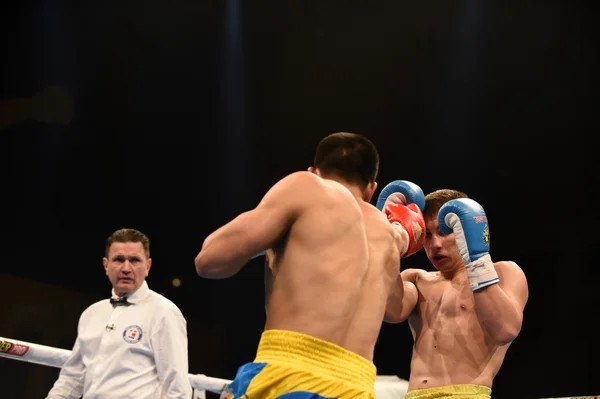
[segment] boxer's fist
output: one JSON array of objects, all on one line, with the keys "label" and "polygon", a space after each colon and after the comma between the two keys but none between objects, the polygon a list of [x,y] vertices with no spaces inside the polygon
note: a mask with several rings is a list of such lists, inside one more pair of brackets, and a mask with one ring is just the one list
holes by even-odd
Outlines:
[{"label": "boxer's fist", "polygon": [[422,214],[425,204],[425,197],[421,188],[417,185],[411,182],[404,180],[396,180],[384,187],[379,196],[376,207],[385,214],[391,224],[396,225],[408,244],[401,255],[402,258],[408,257],[418,251],[423,247],[424,239],[425,226]]},{"label": "boxer's fist", "polygon": [[421,188],[417,185],[411,182],[404,180],[396,180],[384,187],[379,196],[376,206],[379,210],[383,212],[388,203],[393,203],[407,205],[413,203],[417,205],[422,212],[425,206],[425,197]]},{"label": "boxer's fist", "polygon": [[490,235],[488,222],[486,214],[482,206],[472,199],[461,198],[449,201],[442,206],[438,213],[438,222],[440,231],[444,234],[454,233],[458,249],[466,268],[472,291],[498,282],[499,280],[489,254],[490,246]]},{"label": "boxer's fist", "polygon": [[401,258],[405,258],[419,251],[424,246],[425,230],[425,223],[420,209],[414,202],[406,206],[401,204],[390,203],[384,208],[384,212],[388,220],[392,225],[396,225],[402,228],[407,233],[407,247],[403,254],[401,254]]},{"label": "boxer's fist", "polygon": [[476,201],[466,198],[461,198],[448,201],[441,207],[438,213],[438,222],[440,230],[443,234],[448,234],[454,232],[458,248],[465,265],[482,257],[489,253],[490,247],[490,241],[488,221],[484,210]]}]

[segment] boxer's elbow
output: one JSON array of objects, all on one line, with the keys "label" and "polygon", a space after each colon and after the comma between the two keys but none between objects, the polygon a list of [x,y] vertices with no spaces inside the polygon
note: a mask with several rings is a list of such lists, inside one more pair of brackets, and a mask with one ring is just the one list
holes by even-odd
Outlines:
[{"label": "boxer's elbow", "polygon": [[238,273],[243,265],[244,264],[235,259],[211,256],[210,254],[202,252],[195,257],[195,264],[196,272],[200,277],[208,279],[223,279],[231,277]]},{"label": "boxer's elbow", "polygon": [[391,308],[387,308],[384,316],[384,320],[386,323],[395,324],[401,323],[407,320],[410,315],[410,312],[407,312],[405,307],[400,306],[400,307],[389,309]]},{"label": "boxer's elbow", "polygon": [[197,274],[201,277],[205,278],[209,278],[212,274],[211,269],[213,265],[212,263],[207,260],[203,253],[199,253],[196,257],[194,261]]},{"label": "boxer's elbow", "polygon": [[211,258],[202,252],[196,256],[195,261],[195,266],[197,274],[202,278],[213,279],[227,278],[229,276],[222,264]]},{"label": "boxer's elbow", "polygon": [[199,267],[197,262],[196,267],[197,274],[202,278],[209,279],[225,279],[231,277],[236,273],[223,268],[216,264],[208,263],[201,263]]},{"label": "boxer's elbow", "polygon": [[516,339],[519,334],[521,330],[522,320],[518,320],[513,323],[504,325],[503,327],[497,330],[490,334],[493,339],[497,345],[502,346],[508,345]]},{"label": "boxer's elbow", "polygon": [[504,346],[509,344],[518,336],[518,332],[503,331],[499,333],[496,333],[493,337],[493,338],[495,342],[498,346]]},{"label": "boxer's elbow", "polygon": [[396,280],[396,284],[388,296],[385,312],[384,319],[385,322],[394,324],[403,322],[408,319],[417,304],[418,294],[416,287],[412,282],[404,281],[401,275],[399,274]]},{"label": "boxer's elbow", "polygon": [[387,302],[384,317],[384,322],[394,324],[400,323],[406,320],[407,316],[404,311],[404,306],[402,298],[394,297],[390,297]]},{"label": "boxer's elbow", "polygon": [[209,236],[203,243],[201,251],[199,252],[194,261],[197,274],[202,278],[213,279],[220,278],[220,274],[222,273],[222,265],[217,255],[219,251],[215,251],[212,244],[211,236]]},{"label": "boxer's elbow", "polygon": [[406,320],[401,317],[401,313],[395,312],[397,313],[390,312],[386,312],[384,316],[384,322],[392,324],[397,324],[402,322]]},{"label": "boxer's elbow", "polygon": [[520,321],[517,325],[513,326],[506,331],[504,335],[504,341],[506,344],[510,343],[516,339],[520,333],[521,329],[521,325]]}]

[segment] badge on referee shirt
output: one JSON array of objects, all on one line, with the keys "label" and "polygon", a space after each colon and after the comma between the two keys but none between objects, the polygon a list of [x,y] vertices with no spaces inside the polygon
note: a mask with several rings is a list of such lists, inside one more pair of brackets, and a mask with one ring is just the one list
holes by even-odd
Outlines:
[{"label": "badge on referee shirt", "polygon": [[123,335],[123,339],[128,343],[132,344],[136,343],[140,341],[143,333],[141,327],[140,327],[136,325],[131,325],[124,330]]}]

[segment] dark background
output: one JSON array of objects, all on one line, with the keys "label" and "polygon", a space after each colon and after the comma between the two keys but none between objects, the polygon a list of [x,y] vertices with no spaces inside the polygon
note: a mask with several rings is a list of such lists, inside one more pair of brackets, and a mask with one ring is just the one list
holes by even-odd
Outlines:
[{"label": "dark background", "polygon": [[[192,262],[209,232],[256,205],[268,188],[286,174],[309,166],[319,139],[338,130],[368,135],[381,151],[380,188],[392,180],[405,179],[418,183],[426,193],[441,188],[462,189],[484,206],[490,220],[493,260],[516,260],[528,277],[530,292],[522,332],[510,349],[493,387],[496,398],[532,398],[600,394],[598,337],[599,271],[593,259],[597,254],[597,147],[599,91],[598,3],[593,1],[532,1],[508,2],[471,0],[439,2],[359,1],[160,1],[82,2],[27,2],[2,6],[0,17],[3,74],[1,96],[0,162],[2,178],[0,336],[71,349],[80,312],[93,302],[108,297],[111,288],[101,265],[105,238],[121,226],[140,229],[151,238],[154,263],[148,281],[151,288],[174,300],[188,320],[190,372],[232,379],[238,366],[252,359],[264,324],[262,260],[254,260],[234,278],[221,281],[199,279]],[[41,398],[47,393],[59,373],[57,369],[0,359],[3,398]],[[380,374],[394,374],[408,380],[412,340],[407,324],[384,325],[374,358]],[[403,267],[429,267],[422,253],[404,262]],[[170,283],[176,276],[183,284],[177,288]]]}]

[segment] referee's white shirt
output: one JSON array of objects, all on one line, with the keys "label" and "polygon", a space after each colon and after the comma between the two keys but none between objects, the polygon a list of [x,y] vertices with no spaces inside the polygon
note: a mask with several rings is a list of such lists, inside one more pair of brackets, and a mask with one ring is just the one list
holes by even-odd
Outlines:
[{"label": "referee's white shirt", "polygon": [[[182,398],[191,399],[192,390],[188,377],[187,332],[186,320],[176,305],[165,297],[149,289],[145,281],[138,290],[126,298],[130,305],[112,305],[108,299],[97,302],[86,309],[79,318],[78,334],[72,353],[60,371],[59,377],[48,394],[47,399],[67,398],[72,399],[125,399],[129,398],[142,399]],[[113,289],[112,296],[116,297]]]}]

